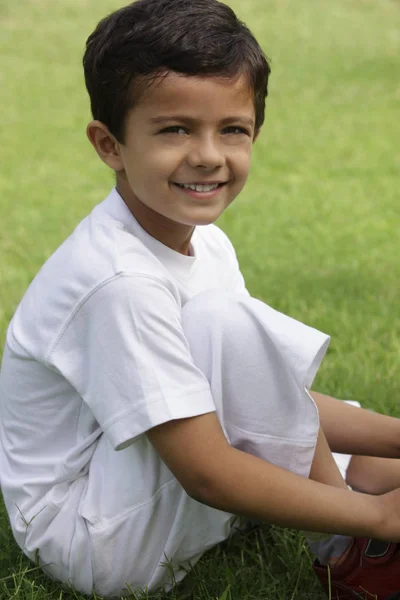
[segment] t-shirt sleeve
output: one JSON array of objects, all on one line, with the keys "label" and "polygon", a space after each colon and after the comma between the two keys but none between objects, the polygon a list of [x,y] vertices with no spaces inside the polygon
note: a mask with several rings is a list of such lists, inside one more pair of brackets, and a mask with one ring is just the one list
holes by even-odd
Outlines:
[{"label": "t-shirt sleeve", "polygon": [[181,321],[181,310],[179,302],[167,285],[153,277],[142,275],[119,275],[99,287],[76,310],[53,349],[49,358],[50,365],[61,373],[77,391],[90,408],[99,424],[115,449],[120,450],[126,447],[139,435],[155,426],[174,419],[190,417],[216,411],[209,384],[205,376],[194,364]]}]

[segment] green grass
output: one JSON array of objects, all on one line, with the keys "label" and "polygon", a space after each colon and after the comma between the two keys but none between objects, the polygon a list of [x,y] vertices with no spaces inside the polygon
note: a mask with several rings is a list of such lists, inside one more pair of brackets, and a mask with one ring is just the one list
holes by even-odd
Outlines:
[{"label": "green grass", "polygon": [[[251,293],[290,315],[331,334],[333,341],[314,387],[340,397],[361,399],[365,406],[399,416],[400,322],[398,318],[400,263],[398,176],[400,167],[399,70],[400,40],[400,3],[393,0],[267,0],[233,0],[229,3],[254,31],[272,61],[273,72],[264,130],[254,149],[253,171],[246,189],[218,222],[234,242]],[[93,205],[103,198],[113,183],[112,174],[98,161],[83,132],[90,116],[80,63],[85,39],[102,16],[121,5],[114,0],[20,0],[0,0],[0,104],[2,119],[0,158],[0,346],[4,342],[7,325],[25,289],[42,264]],[[310,569],[311,559],[299,533],[261,526],[208,553],[170,597],[203,600],[264,600],[317,599],[321,596]],[[4,508],[0,507],[0,599],[9,600],[81,599],[81,595],[63,591],[38,573],[22,556],[12,540]]]}]

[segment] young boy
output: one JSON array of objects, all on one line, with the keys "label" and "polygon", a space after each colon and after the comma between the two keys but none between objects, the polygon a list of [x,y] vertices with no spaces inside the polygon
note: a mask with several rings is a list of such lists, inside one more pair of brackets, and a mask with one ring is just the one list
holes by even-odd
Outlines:
[{"label": "young boy", "polygon": [[[113,597],[130,587],[155,589],[172,584],[165,561],[173,565],[177,582],[185,576],[184,565],[195,563],[202,553],[230,535],[235,515],[322,534],[306,534],[317,556],[314,569],[327,591],[329,577],[333,597],[393,599],[399,595],[400,473],[400,421],[308,391],[328,345],[328,337],[273,310],[247,293],[231,243],[213,224],[243,188],[249,171],[252,147],[263,124],[269,65],[253,36],[228,7],[214,0],[141,0],[105,18],[88,39],[83,65],[94,118],[86,133],[101,159],[116,173],[116,186],[46,263],[29,288],[9,326],[0,379],[1,485],[15,539],[30,559],[37,555],[44,570],[52,577],[71,584],[79,591]],[[330,451],[342,453],[344,480]]]}]

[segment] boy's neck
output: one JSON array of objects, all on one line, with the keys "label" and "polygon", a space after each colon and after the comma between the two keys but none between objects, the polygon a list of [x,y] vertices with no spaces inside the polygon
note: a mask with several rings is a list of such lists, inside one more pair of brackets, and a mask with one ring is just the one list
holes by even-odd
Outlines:
[{"label": "boy's neck", "polygon": [[188,256],[189,254],[190,243],[195,227],[178,223],[171,220],[158,213],[142,203],[135,196],[129,186],[124,185],[121,181],[117,181],[116,188],[128,208],[139,224],[146,232],[166,246],[179,253]]}]

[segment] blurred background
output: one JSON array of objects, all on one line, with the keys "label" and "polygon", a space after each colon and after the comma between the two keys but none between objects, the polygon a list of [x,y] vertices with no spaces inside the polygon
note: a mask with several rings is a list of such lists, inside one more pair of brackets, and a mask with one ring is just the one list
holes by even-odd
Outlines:
[{"label": "blurred background", "polygon": [[[277,309],[332,335],[332,342],[315,387],[339,397],[359,399],[368,407],[400,416],[399,232],[400,106],[400,2],[392,0],[229,0],[229,4],[253,31],[271,61],[272,71],[264,129],[254,148],[252,172],[246,189],[217,222],[233,241],[249,291]],[[90,115],[81,62],[85,40],[102,17],[124,4],[115,0],[0,0],[0,345],[2,349],[8,323],[22,295],[41,265],[97,202],[102,201],[113,185],[113,174],[98,159],[84,134]],[[0,551],[0,569],[9,569],[15,557],[4,517],[3,530],[9,550]],[[289,560],[301,545],[297,538],[278,538],[280,544],[287,544]],[[235,598],[236,581],[226,598]],[[282,598],[291,598],[289,591],[282,591]]]}]

